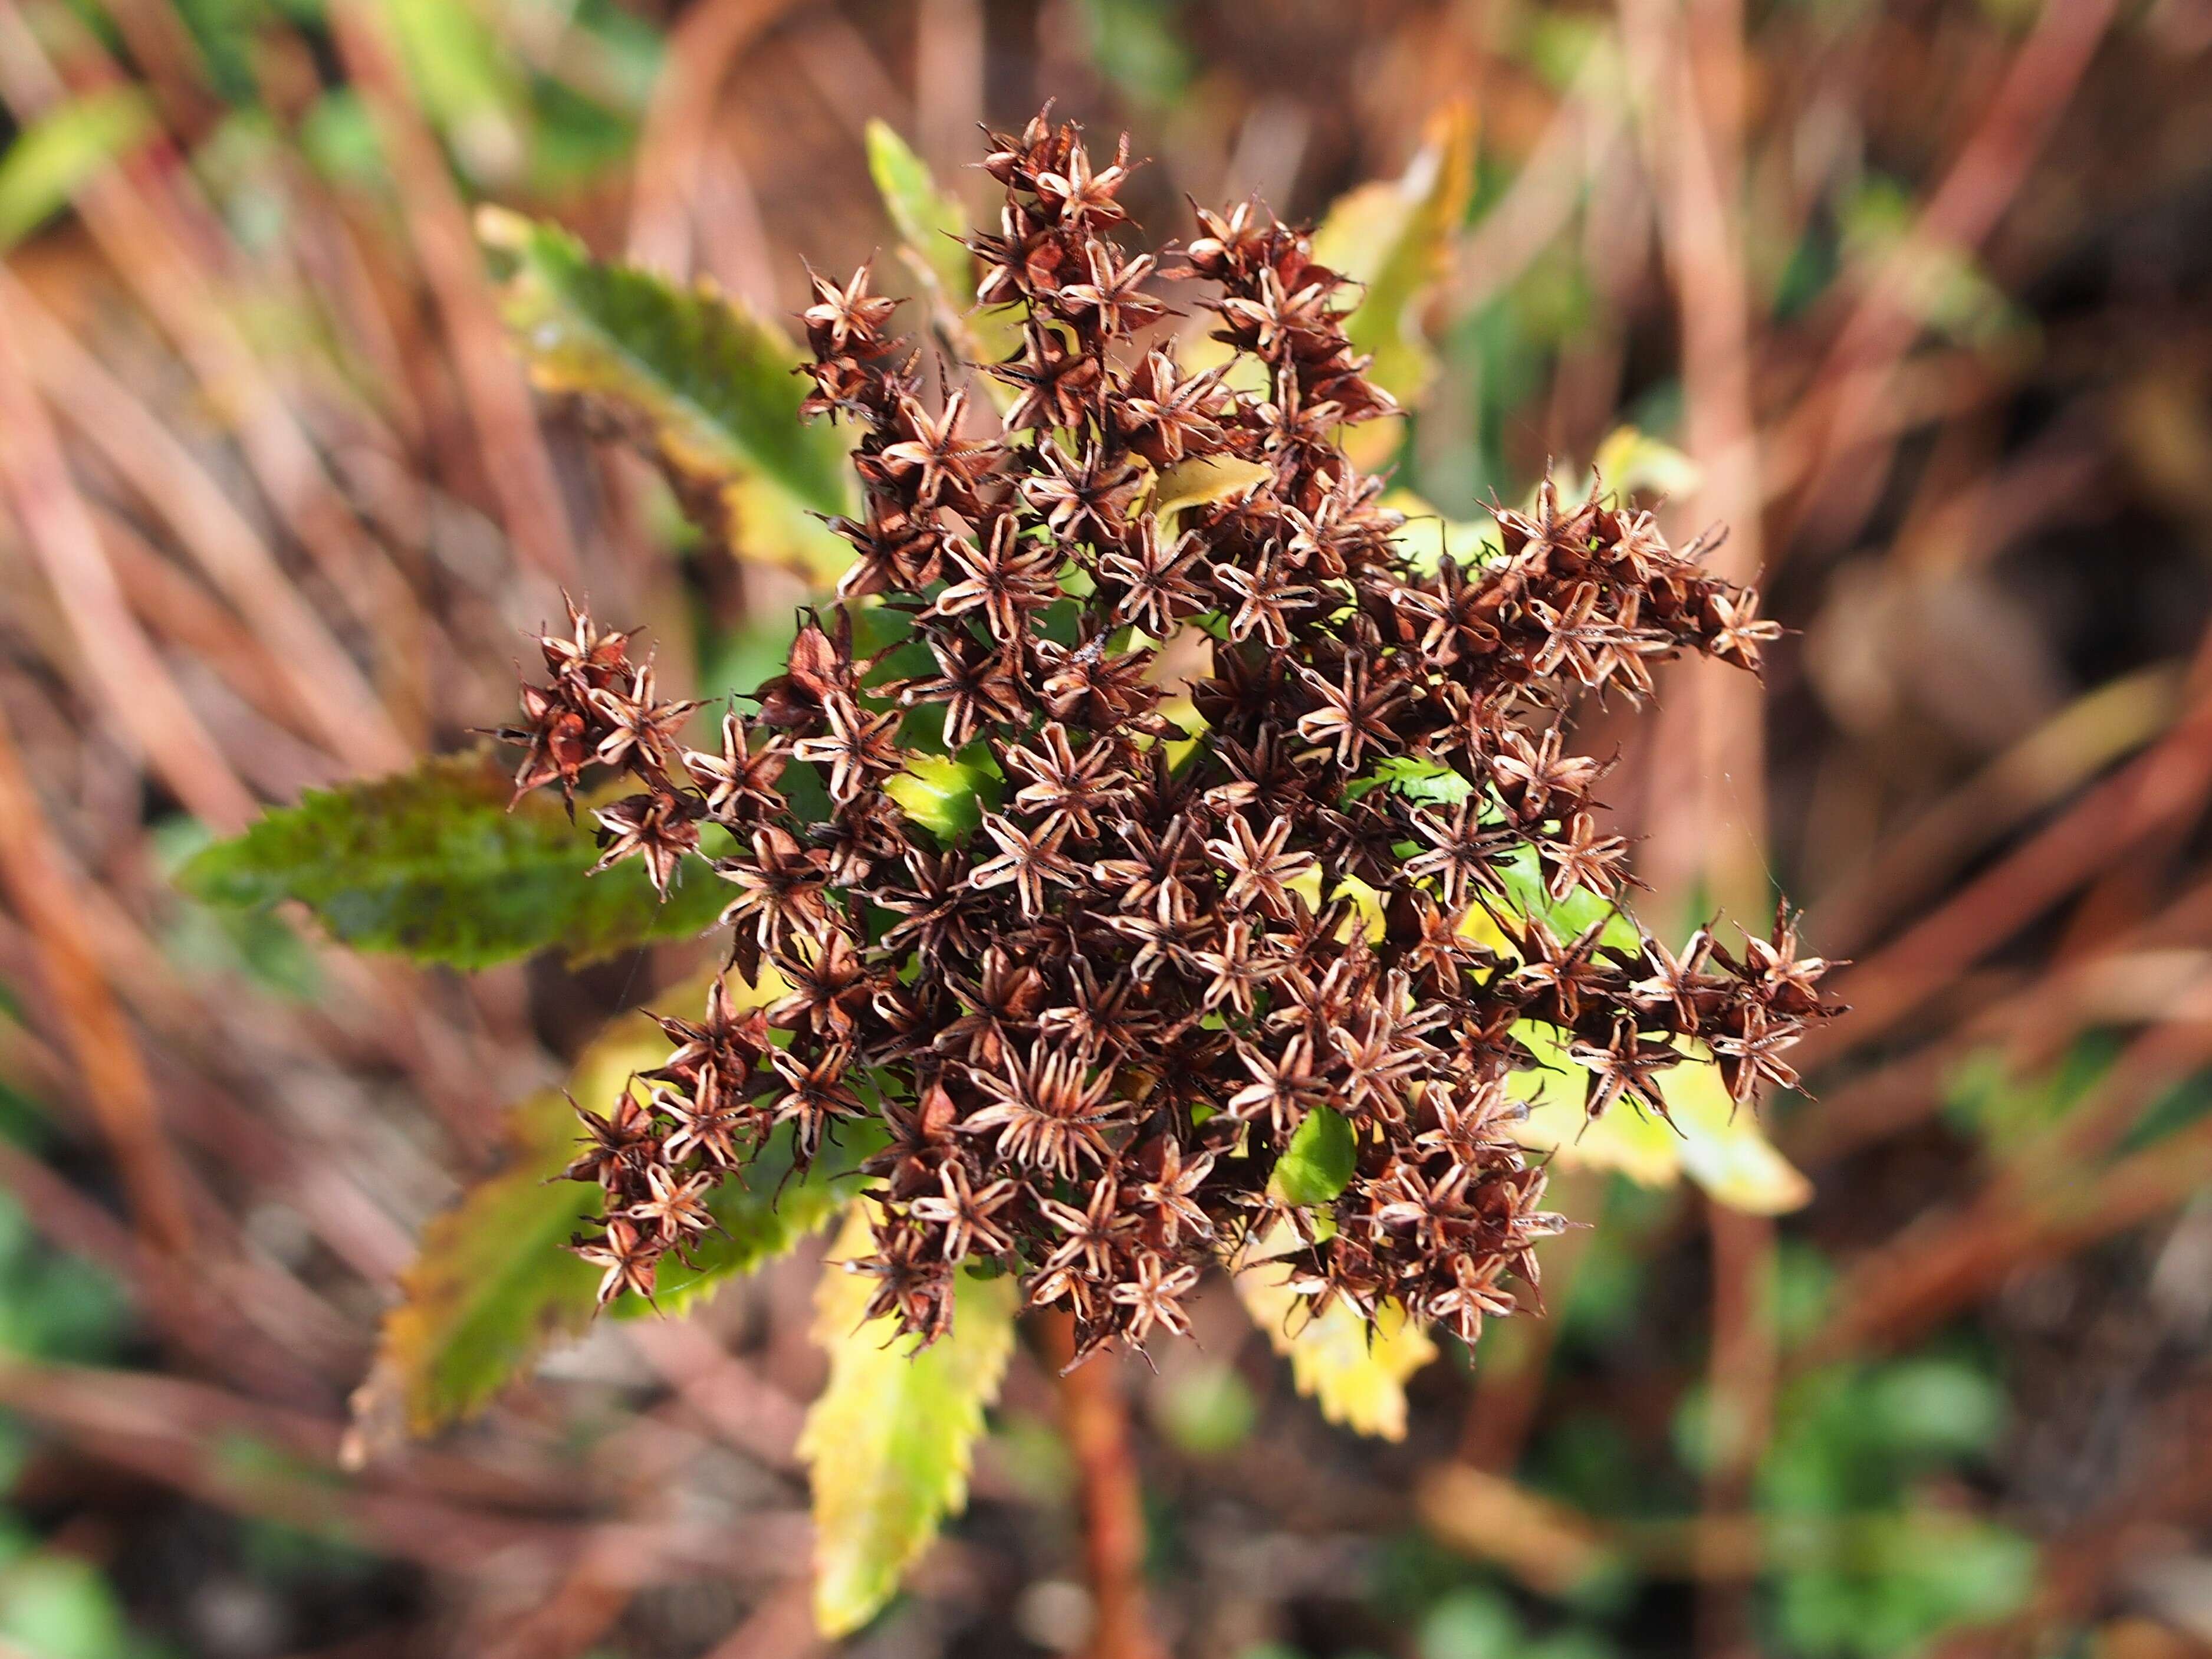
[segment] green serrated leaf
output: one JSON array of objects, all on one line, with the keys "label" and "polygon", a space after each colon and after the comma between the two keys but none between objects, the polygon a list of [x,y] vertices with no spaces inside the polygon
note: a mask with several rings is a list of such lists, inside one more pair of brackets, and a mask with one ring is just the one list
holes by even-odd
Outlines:
[{"label": "green serrated leaf", "polygon": [[1471,106],[1458,103],[1440,112],[1431,122],[1424,144],[1399,179],[1361,185],[1338,200],[1315,234],[1316,258],[1364,286],[1359,303],[1345,322],[1354,347],[1374,356],[1368,376],[1407,406],[1416,403],[1435,372],[1435,362],[1421,325],[1421,306],[1446,265],[1451,239],[1465,217],[1473,191],[1475,123]]},{"label": "green serrated leaf", "polygon": [[801,358],[779,329],[706,284],[683,289],[643,270],[593,260],[566,231],[490,207],[478,210],[477,232],[501,280],[501,307],[542,391],[589,398],[655,452],[688,508],[746,556],[788,566],[821,584],[834,580],[850,562],[850,547],[808,514],[842,514],[852,507],[848,428],[801,420],[806,382],[793,372]]},{"label": "green serrated leaf", "polygon": [[[402,1300],[386,1317],[374,1366],[356,1401],[356,1419],[369,1434],[388,1438],[398,1429],[426,1435],[482,1407],[552,1339],[586,1329],[592,1317],[599,1272],[563,1248],[572,1235],[596,1227],[600,1199],[595,1186],[558,1178],[577,1151],[578,1125],[566,1097],[557,1089],[532,1096],[512,1111],[507,1164],[426,1228],[416,1260],[402,1277]],[[726,1182],[712,1202],[723,1232],[707,1235],[695,1252],[696,1267],[665,1260],[655,1296],[663,1313],[682,1312],[722,1280],[753,1271],[829,1221],[852,1195],[848,1176],[882,1139],[847,1135],[842,1145],[827,1146],[806,1175],[794,1177],[789,1128],[773,1136],[738,1181]],[[581,1103],[602,1111],[644,1071],[665,1060],[669,1042],[650,1017],[633,1013],[617,1021],[581,1054],[566,1086]],[[655,1005],[682,1011],[700,1004],[707,988],[702,980],[672,988]],[[732,982],[740,1003],[766,1000],[783,988],[771,975],[752,991]],[[641,1298],[625,1294],[611,1310],[624,1318],[650,1310]]]},{"label": "green serrated leaf", "polygon": [[1593,926],[1602,925],[1599,939],[1602,945],[1631,951],[1640,949],[1642,936],[1635,922],[1617,903],[1601,894],[1579,886],[1570,889],[1564,899],[1553,900],[1549,895],[1538,859],[1534,850],[1523,846],[1495,867],[1511,908],[1522,915],[1540,919],[1564,939],[1575,939]]},{"label": "green serrated leaf", "polygon": [[995,1400],[1013,1345],[1018,1291],[1014,1278],[961,1277],[952,1331],[933,1346],[916,1352],[915,1339],[897,1337],[887,1319],[862,1323],[873,1281],[836,1265],[869,1249],[866,1207],[855,1206],[834,1249],[817,1292],[815,1336],[830,1356],[830,1382],[809,1413],[799,1450],[811,1467],[816,1543],[815,1618],[823,1634],[836,1638],[860,1628],[892,1597],[906,1569],[935,1536],[945,1518],[964,1507],[974,1443],[982,1430],[985,1408]]},{"label": "green serrated leaf", "polygon": [[749,1274],[828,1224],[847,1207],[857,1194],[856,1174],[861,1162],[887,1145],[887,1137],[875,1123],[842,1126],[837,1141],[825,1144],[804,1175],[794,1175],[793,1136],[788,1126],[777,1131],[748,1163],[740,1179],[727,1180],[711,1197],[708,1207],[721,1231],[708,1234],[693,1246],[691,1265],[667,1256],[659,1265],[653,1303],[626,1293],[611,1309],[616,1318],[685,1314],[727,1279]]},{"label": "green serrated leaf", "polygon": [[1298,1392],[1316,1400],[1327,1419],[1365,1435],[1398,1441],[1405,1437],[1407,1424],[1406,1380],[1436,1357],[1437,1350],[1421,1326],[1393,1301],[1380,1304],[1374,1328],[1346,1304],[1336,1300],[1318,1316],[1312,1315],[1288,1286],[1295,1267],[1277,1259],[1245,1267],[1234,1279],[1240,1297],[1277,1352],[1289,1359]]},{"label": "green serrated leaf", "polygon": [[1327,1107],[1316,1107],[1300,1122],[1273,1170],[1272,1185],[1285,1201],[1301,1207],[1314,1207],[1331,1201],[1345,1189],[1354,1170],[1358,1149],[1352,1124],[1343,1115]]},{"label": "green serrated leaf", "polygon": [[33,122],[16,136],[0,159],[0,252],[12,247],[67,203],[92,175],[132,148],[154,128],[153,116],[143,94],[135,88],[118,88],[73,98]]},{"label": "green serrated leaf", "polygon": [[653,940],[695,936],[712,925],[728,896],[696,866],[662,903],[637,860],[590,876],[597,853],[591,833],[546,794],[531,794],[508,809],[512,783],[487,750],[434,758],[386,779],[307,793],[295,806],[270,811],[240,836],[204,849],[179,871],[178,885],[204,903],[247,909],[291,898],[306,903],[337,939],[359,949],[398,952],[416,960],[472,969],[559,945],[572,961],[588,960]]}]

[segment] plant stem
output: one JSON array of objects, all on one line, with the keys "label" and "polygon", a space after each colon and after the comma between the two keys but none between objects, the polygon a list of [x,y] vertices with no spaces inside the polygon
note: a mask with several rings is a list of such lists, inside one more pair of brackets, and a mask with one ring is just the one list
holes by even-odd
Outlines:
[{"label": "plant stem", "polygon": [[[1095,1614],[1087,1659],[1165,1659],[1165,1650],[1151,1631],[1143,1576],[1146,1530],[1127,1406],[1117,1372],[1107,1356],[1100,1355],[1060,1376],[1060,1395],[1065,1431],[1078,1469],[1085,1558]],[[1055,1370],[1066,1367],[1075,1355],[1073,1322],[1066,1314],[1052,1314],[1038,1321],[1041,1349]]]}]

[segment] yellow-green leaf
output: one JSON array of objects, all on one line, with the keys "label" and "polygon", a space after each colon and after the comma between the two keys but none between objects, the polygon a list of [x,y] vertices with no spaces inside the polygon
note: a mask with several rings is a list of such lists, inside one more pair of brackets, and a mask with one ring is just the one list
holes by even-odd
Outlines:
[{"label": "yellow-green leaf", "polygon": [[905,769],[884,781],[884,791],[907,817],[923,826],[943,844],[963,839],[978,827],[984,811],[998,805],[999,781],[979,747],[965,754],[953,757],[915,753],[908,758]]},{"label": "yellow-green leaf", "polygon": [[[1563,471],[1553,474],[1563,495],[1573,500],[1586,495],[1595,480],[1616,499],[1683,498],[1694,493],[1702,477],[1695,462],[1682,451],[1630,425],[1615,428],[1597,447],[1590,469],[1577,474]],[[1501,553],[1502,544],[1496,521],[1486,515],[1478,520],[1451,520],[1418,493],[1397,487],[1385,494],[1382,505],[1402,514],[1406,520],[1392,539],[1423,571],[1433,571],[1448,552],[1463,567],[1487,561]],[[1523,507],[1533,511],[1537,494],[1532,486]]]},{"label": "yellow-green leaf", "polygon": [[1148,507],[1159,520],[1163,537],[1173,537],[1182,512],[1189,507],[1228,499],[1270,476],[1271,470],[1262,463],[1225,455],[1191,458],[1171,465],[1157,474]]},{"label": "yellow-green leaf", "polygon": [[887,211],[907,248],[919,263],[921,273],[933,279],[951,309],[963,311],[975,303],[974,260],[961,241],[969,230],[969,218],[961,203],[939,187],[927,166],[896,131],[880,118],[870,118],[864,133],[871,174]]},{"label": "yellow-green leaf", "polygon": [[1393,1440],[1403,1439],[1407,1425],[1406,1380],[1436,1357],[1437,1348],[1424,1329],[1395,1302],[1381,1304],[1374,1328],[1340,1301],[1312,1316],[1288,1286],[1294,1270],[1290,1263],[1270,1260],[1247,1267],[1235,1276],[1236,1288],[1255,1321],[1267,1334],[1277,1352],[1289,1358],[1297,1391],[1316,1400],[1326,1419],[1365,1435]]},{"label": "yellow-green leaf", "polygon": [[1328,1203],[1343,1191],[1355,1170],[1357,1150],[1352,1126],[1343,1115],[1326,1107],[1316,1107],[1302,1120],[1273,1171],[1272,1184],[1283,1200],[1303,1208]]},{"label": "yellow-green leaf", "polygon": [[118,87],[73,98],[37,119],[18,134],[0,157],[0,252],[10,248],[67,203],[91,176],[135,146],[155,125],[143,94],[135,88]]},{"label": "yellow-green leaf", "polygon": [[593,260],[567,231],[489,206],[478,210],[477,231],[501,283],[501,307],[540,390],[584,398],[658,457],[686,509],[747,558],[786,565],[826,586],[849,564],[851,548],[810,514],[844,514],[853,504],[848,428],[800,419],[806,382],[793,372],[800,356],[779,329],[704,283],[684,289],[639,269]]},{"label": "yellow-green leaf", "polygon": [[1735,1106],[1705,1047],[1685,1041],[1685,1060],[1659,1074],[1662,1091],[1673,1125],[1626,1102],[1616,1104],[1594,1122],[1584,1120],[1584,1072],[1568,1057],[1555,1030],[1536,1022],[1516,1024],[1513,1034],[1535,1054],[1543,1069],[1516,1074],[1512,1091],[1531,1106],[1516,1137],[1534,1151],[1555,1152],[1561,1164],[1618,1170],[1642,1185],[1670,1186],[1685,1173],[1721,1202],[1745,1212],[1772,1215],[1801,1208],[1812,1196],[1811,1184],[1767,1139],[1753,1108]]},{"label": "yellow-green leaf", "polygon": [[[560,1092],[550,1091],[523,1102],[511,1115],[506,1167],[426,1227],[416,1259],[401,1279],[402,1301],[386,1316],[374,1364],[355,1400],[356,1423],[374,1440],[396,1440],[401,1432],[426,1435],[479,1408],[552,1337],[582,1330],[591,1316],[598,1272],[562,1248],[571,1234],[587,1228],[598,1206],[598,1193],[584,1184],[551,1181],[575,1153],[577,1122]],[[658,1029],[641,1015],[620,1019],[580,1054],[568,1086],[601,1111],[637,1071],[659,1064],[669,1048]]]},{"label": "yellow-green leaf", "polygon": [[[1682,451],[1632,426],[1621,426],[1602,439],[1593,457],[1594,477],[1607,492],[1624,500],[1632,496],[1682,498],[1695,493],[1702,477],[1697,463]],[[1579,493],[1586,493],[1592,479],[1584,477]]]},{"label": "yellow-green leaf", "polygon": [[1425,499],[1406,489],[1393,489],[1384,495],[1382,505],[1403,515],[1405,521],[1393,537],[1394,543],[1422,572],[1434,572],[1447,553],[1463,568],[1488,561],[1502,552],[1502,541],[1494,519],[1466,521],[1449,520]]},{"label": "yellow-green leaf", "polygon": [[1345,325],[1354,346],[1374,357],[1370,378],[1405,404],[1416,403],[1434,373],[1435,364],[1422,325],[1423,304],[1448,263],[1451,240],[1464,220],[1473,190],[1476,123],[1471,106],[1459,102],[1439,112],[1431,122],[1423,146],[1399,179],[1367,184],[1347,193],[1333,206],[1315,234],[1316,256],[1324,264],[1363,284],[1365,291]]},{"label": "yellow-green leaf", "polygon": [[840,1637],[860,1628],[892,1597],[906,1569],[933,1539],[945,1517],[964,1508],[974,1443],[982,1430],[985,1409],[996,1397],[1013,1345],[1018,1285],[1012,1276],[987,1279],[963,1274],[958,1284],[953,1329],[936,1344],[917,1352],[915,1339],[897,1337],[891,1321],[862,1322],[873,1281],[838,1265],[869,1248],[866,1206],[854,1206],[827,1265],[817,1297],[816,1339],[830,1355],[830,1381],[808,1414],[799,1450],[811,1469],[816,1540],[815,1618],[824,1636]]},{"label": "yellow-green leaf", "polygon": [[[894,129],[879,119],[871,119],[865,132],[871,175],[902,242],[902,258],[927,288],[942,323],[979,362],[1000,362],[1018,352],[1021,345],[1019,307],[1001,305],[976,311],[974,257],[962,242],[970,227],[963,204],[939,185],[927,164]],[[1008,388],[994,380],[988,386],[1003,407],[1011,398]]]}]

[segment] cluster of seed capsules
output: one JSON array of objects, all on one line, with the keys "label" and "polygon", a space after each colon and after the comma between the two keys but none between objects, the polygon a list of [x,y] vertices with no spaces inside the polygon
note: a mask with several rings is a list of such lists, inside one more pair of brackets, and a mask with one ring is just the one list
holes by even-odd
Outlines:
[{"label": "cluster of seed capsules", "polygon": [[[811,616],[750,721],[731,713],[717,752],[680,745],[689,704],[660,702],[624,640],[580,616],[544,646],[551,684],[526,689],[520,786],[572,788],[594,763],[628,773],[639,792],[598,812],[606,860],[639,854],[664,888],[711,822],[736,839],[711,873],[732,884],[732,973],[780,980],[778,1000],[754,1007],[719,985],[703,1019],[663,1021],[677,1047],[649,1094],[592,1114],[573,1175],[604,1185],[606,1230],[577,1246],[605,1270],[604,1293],[651,1292],[657,1262],[711,1226],[710,1195],[785,1125],[801,1163],[866,1139],[874,1313],[929,1340],[948,1329],[963,1263],[1019,1273],[1030,1303],[1072,1313],[1080,1352],[1188,1328],[1184,1303],[1206,1267],[1267,1238],[1308,1307],[1399,1308],[1465,1337],[1534,1297],[1546,1172],[1515,1139],[1532,1022],[1585,1078],[1587,1110],[1664,1110],[1660,1076],[1703,1045],[1739,1100],[1792,1075],[1783,1050],[1825,1007],[1787,920],[1733,953],[1705,932],[1676,956],[1613,914],[1625,843],[1597,828],[1591,796],[1602,767],[1565,749],[1559,722],[1579,691],[1647,694],[1655,662],[1692,650],[1755,671],[1775,626],[1641,514],[1601,499],[1497,514],[1501,543],[1469,562],[1417,559],[1340,441],[1346,425],[1393,411],[1342,326],[1358,291],[1255,204],[1206,214],[1172,270],[1115,245],[1127,152],[1095,167],[1076,129],[1040,117],[1018,136],[994,135],[985,166],[1006,194],[998,231],[974,237],[981,301],[1020,320],[1019,355],[924,376],[864,270],[805,312],[815,414],[852,423],[865,511],[835,526],[857,552],[829,620]],[[908,816],[900,778],[951,757],[977,781],[981,821],[965,833]],[[1316,1113],[1350,1163],[1341,1189],[1296,1202],[1276,1166]],[[1210,284],[1211,366],[1184,367],[1152,283]]]}]

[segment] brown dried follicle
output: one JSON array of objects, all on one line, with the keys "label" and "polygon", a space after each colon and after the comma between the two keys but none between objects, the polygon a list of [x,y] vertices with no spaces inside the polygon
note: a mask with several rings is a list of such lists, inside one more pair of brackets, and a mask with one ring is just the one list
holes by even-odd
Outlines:
[{"label": "brown dried follicle", "polygon": [[[1754,668],[1774,627],[1640,514],[1601,499],[1498,514],[1503,550],[1482,564],[1417,567],[1393,539],[1401,522],[1340,450],[1343,427],[1392,410],[1342,331],[1348,286],[1256,205],[1202,215],[1179,274],[1218,290],[1203,303],[1243,368],[1184,371],[1172,347],[1134,337],[1162,309],[1140,291],[1152,268],[1111,243],[1127,156],[1095,167],[1073,128],[1039,118],[986,160],[1006,194],[998,231],[974,238],[985,300],[1022,308],[1024,347],[1006,364],[954,366],[934,407],[867,276],[815,285],[811,410],[854,424],[865,509],[836,526],[857,552],[842,590],[906,631],[876,657],[856,655],[846,609],[802,629],[785,672],[757,693],[763,738],[731,723],[719,754],[684,750],[623,665],[587,625],[548,649],[556,686],[532,693],[524,780],[573,785],[575,757],[601,757],[637,777],[657,809],[603,820],[611,857],[666,846],[673,825],[721,823],[743,849],[713,866],[732,885],[736,966],[774,963],[790,993],[771,1008],[740,1015],[721,992],[703,1024],[670,1024],[678,1047],[650,1100],[600,1121],[576,1172],[605,1186],[607,1232],[585,1244],[612,1292],[649,1285],[652,1261],[702,1225],[694,1199],[787,1122],[805,1159],[849,1121],[878,1119],[890,1145],[864,1165],[877,1198],[872,1309],[930,1338],[946,1328],[959,1264],[989,1257],[1023,1276],[1031,1302],[1069,1310],[1083,1350],[1185,1328],[1182,1304],[1205,1264],[1285,1220],[1299,1230],[1296,1293],[1370,1314],[1388,1301],[1467,1337],[1533,1297],[1545,1175],[1516,1144],[1511,1076],[1533,1062],[1516,1024],[1547,1023],[1588,1077],[1588,1108],[1664,1110],[1655,1081],[1690,1037],[1711,1045],[1739,1100],[1790,1074],[1782,1051],[1825,1008],[1786,919],[1738,956],[1704,933],[1681,955],[1595,927],[1571,939],[1508,899],[1509,879],[1613,896],[1624,845],[1595,827],[1598,765],[1564,747],[1562,712],[1577,690],[1647,694],[1653,662],[1692,650]],[[939,844],[885,790],[935,728],[988,750],[1006,786],[974,833]],[[1310,1114],[1327,1108],[1351,1123],[1356,1164],[1323,1229],[1270,1188],[1277,1161]],[[1232,462],[1245,486],[1165,517],[1150,507],[1162,467]],[[1165,714],[1153,671],[1166,635],[1200,667],[1188,690],[1204,726],[1194,744]],[[830,796],[825,822],[800,822],[777,792],[787,766],[811,768]],[[975,372],[1014,389],[1002,432],[982,437]],[[1371,891],[1373,926],[1345,894]]]}]

